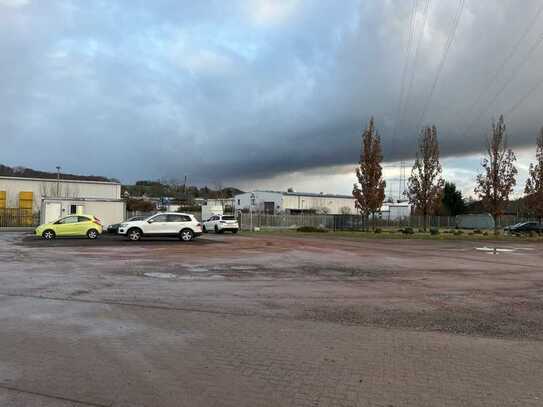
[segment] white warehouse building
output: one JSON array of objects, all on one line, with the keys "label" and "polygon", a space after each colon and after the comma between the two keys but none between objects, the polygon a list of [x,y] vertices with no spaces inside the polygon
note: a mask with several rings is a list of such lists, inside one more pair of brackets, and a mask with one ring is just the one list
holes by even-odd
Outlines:
[{"label": "white warehouse building", "polygon": [[303,213],[352,214],[356,214],[355,202],[353,197],[348,195],[341,195],[318,193],[307,193],[271,191],[257,191],[259,190],[236,195],[234,198],[234,204],[236,211],[247,211],[251,210],[270,214],[285,213],[296,214]]},{"label": "white warehouse building", "polygon": [[70,179],[30,178],[22,177],[0,176],[0,211],[26,211],[31,215],[40,213],[40,223],[49,222],[70,214],[84,213],[94,215],[101,219],[104,226],[124,220],[125,214],[125,203],[121,198],[121,185],[117,182],[111,182]]},{"label": "white warehouse building", "polygon": [[[308,213],[327,214],[352,214],[354,215],[359,213],[355,206],[355,201],[353,197],[349,195],[342,195],[318,193],[302,193],[290,191],[286,192],[276,191],[257,191],[259,190],[236,195],[234,198],[234,205],[236,212],[242,211],[247,212],[251,210],[262,213],[273,214],[283,213],[294,214]],[[411,205],[405,202],[398,203],[386,203],[382,206],[378,216],[383,219],[394,220],[407,217],[411,214]]]}]

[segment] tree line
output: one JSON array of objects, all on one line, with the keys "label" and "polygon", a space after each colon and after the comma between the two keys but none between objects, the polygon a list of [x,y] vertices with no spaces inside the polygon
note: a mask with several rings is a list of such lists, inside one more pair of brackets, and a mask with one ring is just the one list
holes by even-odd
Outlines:
[{"label": "tree line", "polygon": [[[423,227],[426,231],[428,216],[436,214],[444,202],[452,207],[464,205],[461,196],[452,183],[446,183],[442,177],[437,126],[424,127],[420,134],[415,159],[408,182],[407,195],[409,202],[414,208],[416,213],[424,217]],[[481,162],[481,172],[476,176],[474,192],[484,208],[494,219],[497,233],[498,220],[502,216],[516,185],[517,169],[515,165],[516,157],[512,149],[508,147],[507,141],[506,126],[502,114],[497,121],[492,123],[492,127],[487,137],[485,154]],[[353,187],[356,209],[365,217],[373,219],[384,203],[386,183],[382,173],[383,156],[380,138],[372,116],[362,136],[359,164],[356,169],[356,182]],[[543,218],[543,127],[536,141],[536,162],[529,165],[529,176],[524,187],[525,203],[530,214],[538,219],[540,223]]]}]

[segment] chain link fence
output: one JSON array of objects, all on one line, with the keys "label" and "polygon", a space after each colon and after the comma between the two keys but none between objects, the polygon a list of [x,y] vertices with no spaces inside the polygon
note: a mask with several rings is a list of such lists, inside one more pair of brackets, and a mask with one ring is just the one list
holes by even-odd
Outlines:
[{"label": "chain link fence", "polygon": [[[360,215],[330,215],[298,214],[294,215],[286,214],[279,214],[275,215],[256,213],[240,213],[238,219],[241,230],[250,230],[255,227],[263,229],[295,229],[304,226],[319,228],[325,228],[331,230],[367,230],[373,227],[380,228],[401,228],[410,227],[416,229],[422,229],[424,226],[424,217],[416,215],[395,219],[374,217],[376,219],[366,218]],[[457,222],[456,217],[446,216],[427,216],[426,228],[433,228],[452,229],[457,227]],[[498,221],[498,227],[502,227],[525,221],[535,221],[537,220],[518,216],[507,215],[509,216],[502,216]]]}]

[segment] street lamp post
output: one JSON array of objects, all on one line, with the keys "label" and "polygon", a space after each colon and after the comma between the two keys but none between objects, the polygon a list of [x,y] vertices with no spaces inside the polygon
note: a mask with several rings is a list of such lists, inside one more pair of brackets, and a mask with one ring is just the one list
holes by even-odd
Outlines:
[{"label": "street lamp post", "polygon": [[57,172],[57,197],[60,197],[60,171],[61,167],[60,166],[56,166]]},{"label": "street lamp post", "polygon": [[250,200],[250,230],[253,231],[253,206],[255,202],[255,197],[254,193],[251,193]]}]

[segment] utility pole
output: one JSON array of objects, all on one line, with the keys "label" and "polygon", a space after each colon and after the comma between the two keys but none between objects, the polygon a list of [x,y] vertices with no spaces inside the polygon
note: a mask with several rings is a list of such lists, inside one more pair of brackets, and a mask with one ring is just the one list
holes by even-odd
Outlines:
[{"label": "utility pole", "polygon": [[254,193],[251,193],[250,198],[250,231],[253,231],[253,205],[255,202],[255,197]]},{"label": "utility pole", "polygon": [[187,178],[186,174],[184,178],[183,193],[184,197],[185,205],[188,205],[187,188]]},{"label": "utility pole", "polygon": [[56,166],[57,172],[57,197],[60,197],[60,171],[61,167],[60,166]]}]

